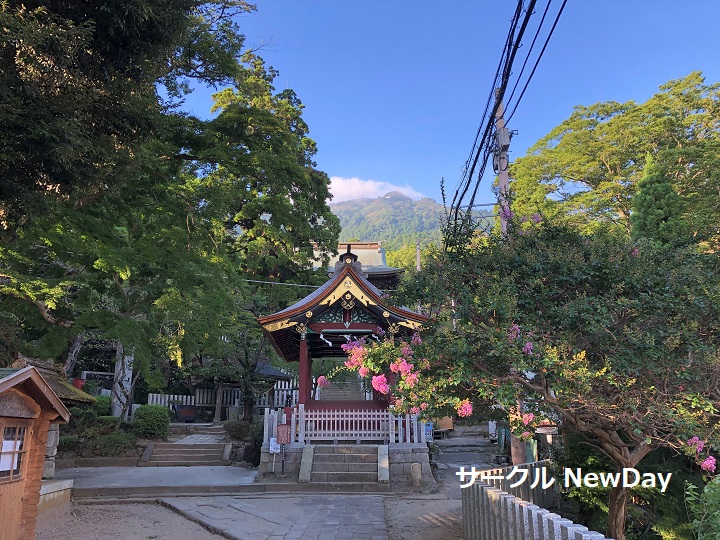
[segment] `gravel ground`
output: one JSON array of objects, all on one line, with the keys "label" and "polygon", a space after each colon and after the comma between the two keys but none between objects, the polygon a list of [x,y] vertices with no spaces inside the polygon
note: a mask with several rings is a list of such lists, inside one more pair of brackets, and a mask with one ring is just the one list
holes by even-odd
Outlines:
[{"label": "gravel ground", "polygon": [[222,538],[170,510],[155,504],[118,504],[114,505],[89,505],[75,506],[72,512],[64,518],[37,523],[36,540],[107,540],[111,539],[128,540],[215,540]]}]

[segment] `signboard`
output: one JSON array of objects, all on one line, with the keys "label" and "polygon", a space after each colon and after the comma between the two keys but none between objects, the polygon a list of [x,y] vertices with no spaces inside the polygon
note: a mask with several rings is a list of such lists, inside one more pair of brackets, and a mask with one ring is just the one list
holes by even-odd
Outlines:
[{"label": "signboard", "polygon": [[283,444],[289,444],[291,441],[291,432],[290,428],[291,428],[290,424],[281,424],[277,426],[277,443],[282,445]]},{"label": "signboard", "polygon": [[278,445],[277,439],[273,437],[274,438],[270,438],[270,452],[274,454],[280,453],[281,449],[281,447],[279,443]]},{"label": "signboard", "polygon": [[424,422],[425,437],[426,441],[432,441],[433,439],[433,422],[429,421],[431,422]]},{"label": "signboard", "polygon": [[37,418],[40,413],[40,406],[35,403],[31,398],[13,389],[9,389],[0,396],[0,417],[31,418]]}]

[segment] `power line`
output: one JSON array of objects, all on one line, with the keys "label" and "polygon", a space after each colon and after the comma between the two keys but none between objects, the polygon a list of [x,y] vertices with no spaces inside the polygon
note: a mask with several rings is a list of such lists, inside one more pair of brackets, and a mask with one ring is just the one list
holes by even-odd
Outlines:
[{"label": "power line", "polygon": [[519,104],[523,97],[544,53],[551,38],[567,3],[567,0],[564,0],[556,17],[539,55],[516,103],[515,104],[506,121],[507,124],[512,118]]}]

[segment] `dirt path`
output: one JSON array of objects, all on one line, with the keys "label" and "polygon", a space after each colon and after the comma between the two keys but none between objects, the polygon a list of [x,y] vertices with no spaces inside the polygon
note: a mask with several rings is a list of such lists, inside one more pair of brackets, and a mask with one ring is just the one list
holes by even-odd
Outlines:
[{"label": "dirt path", "polygon": [[40,521],[36,533],[36,540],[107,540],[112,539],[127,540],[218,540],[222,538],[170,510],[155,504],[117,504],[113,505],[89,505],[75,506],[71,514],[65,518],[52,521]]}]

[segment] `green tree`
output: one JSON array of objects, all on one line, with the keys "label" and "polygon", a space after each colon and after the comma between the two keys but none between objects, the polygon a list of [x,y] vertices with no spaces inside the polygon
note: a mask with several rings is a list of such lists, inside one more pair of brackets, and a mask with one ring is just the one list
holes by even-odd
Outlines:
[{"label": "green tree", "polygon": [[576,107],[572,115],[534,145],[525,156],[515,161],[511,168],[514,213],[527,216],[537,212],[549,219],[566,221],[586,233],[605,228],[630,234],[633,201],[643,174],[644,158],[649,152],[655,157],[659,171],[667,178],[683,202],[681,215],[697,241],[717,241],[718,235],[716,224],[720,218],[718,200],[720,181],[720,132],[718,128],[720,116],[720,85],[706,83],[700,73],[695,72],[682,79],[674,80],[660,87],[660,91],[644,103],[611,101]]},{"label": "green tree", "polygon": [[[527,413],[559,419],[606,455],[617,469],[636,466],[652,451],[661,447],[685,448],[692,435],[706,440],[707,448],[720,449],[717,381],[720,377],[717,257],[687,248],[665,250],[645,241],[630,245],[625,238],[607,234],[584,235],[571,228],[543,222],[520,234],[496,235],[472,244],[468,238],[448,238],[448,249],[411,284],[414,298],[424,301],[428,311],[440,314],[440,322],[425,341],[436,349],[431,367],[438,382],[454,381],[456,397],[500,403],[507,410],[517,434],[527,429],[515,404],[518,394],[524,396]],[[618,485],[609,492],[608,536],[622,540],[626,518],[627,489]],[[447,310],[448,298],[454,299],[454,308]]]},{"label": "green tree", "polygon": [[664,245],[676,245],[686,241],[687,232],[684,221],[680,217],[682,206],[681,199],[674,190],[671,184],[661,175],[651,157],[647,155],[643,178],[639,184],[639,190],[633,199],[633,213],[631,219],[633,238],[648,238]]}]

